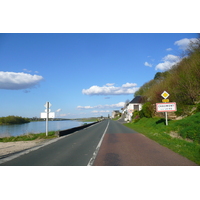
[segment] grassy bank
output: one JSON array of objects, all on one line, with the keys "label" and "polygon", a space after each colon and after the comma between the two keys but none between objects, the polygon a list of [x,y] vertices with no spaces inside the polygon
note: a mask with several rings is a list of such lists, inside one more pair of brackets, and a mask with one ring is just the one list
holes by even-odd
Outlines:
[{"label": "grassy bank", "polygon": [[200,130],[200,113],[198,113],[194,115],[178,121],[169,121],[169,125],[167,127],[165,124],[165,119],[157,118],[143,118],[138,121],[139,122],[126,124],[124,125],[126,126],[133,129],[138,132],[143,134],[149,138],[168,148],[181,155],[187,158],[200,165],[200,143],[199,138],[200,132],[197,130]]},{"label": "grassy bank", "polygon": [[120,119],[121,116],[117,116],[119,117],[112,118],[112,120],[116,121]]},{"label": "grassy bank", "polygon": [[0,138],[0,142],[8,142],[23,141],[29,141],[39,139],[49,139],[57,137],[56,134],[56,132],[54,131],[50,131],[52,132],[48,132],[48,136],[46,136],[46,133],[32,134],[33,133],[23,135],[17,136],[6,137]]},{"label": "grassy bank", "polygon": [[83,118],[75,119],[83,122],[94,122],[98,121],[98,118],[94,117],[90,117],[92,118]]}]

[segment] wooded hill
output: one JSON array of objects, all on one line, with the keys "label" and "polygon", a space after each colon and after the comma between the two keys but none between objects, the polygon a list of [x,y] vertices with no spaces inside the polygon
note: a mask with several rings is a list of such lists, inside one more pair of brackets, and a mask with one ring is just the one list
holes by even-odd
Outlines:
[{"label": "wooded hill", "polygon": [[[135,96],[141,95],[147,97],[147,101],[151,103],[151,106],[156,103],[161,102],[163,98],[161,97],[162,91],[166,91],[170,94],[169,98],[170,102],[177,102],[177,110],[176,115],[190,115],[192,111],[196,112],[200,112],[200,36],[195,43],[191,43],[187,51],[187,55],[177,64],[173,66],[170,70],[164,72],[160,72],[156,73],[154,79],[151,80],[143,85],[135,94]],[[149,107],[150,111],[153,109]]]}]

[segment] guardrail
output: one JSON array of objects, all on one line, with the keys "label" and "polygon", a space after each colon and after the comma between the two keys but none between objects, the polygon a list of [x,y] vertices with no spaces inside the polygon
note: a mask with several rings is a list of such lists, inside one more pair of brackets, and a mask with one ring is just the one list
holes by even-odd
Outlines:
[{"label": "guardrail", "polygon": [[95,124],[99,122],[95,122],[93,123],[87,124],[80,126],[68,129],[60,131],[57,132],[57,134],[59,137],[67,135],[72,133],[83,129]]}]

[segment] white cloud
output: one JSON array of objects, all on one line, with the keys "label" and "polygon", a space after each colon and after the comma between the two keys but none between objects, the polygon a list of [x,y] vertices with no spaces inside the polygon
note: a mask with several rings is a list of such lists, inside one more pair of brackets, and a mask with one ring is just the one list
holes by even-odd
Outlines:
[{"label": "white cloud", "polygon": [[115,84],[113,83],[107,83],[106,86],[113,86]]},{"label": "white cloud", "polygon": [[56,112],[60,112],[61,110],[62,109],[57,109]]},{"label": "white cloud", "polygon": [[113,83],[111,84],[109,83],[101,87],[96,85],[92,86],[88,89],[83,89],[82,92],[83,94],[90,95],[123,95],[132,94],[136,92],[139,88],[138,88],[136,83],[128,83],[124,84],[120,87],[115,87]]},{"label": "white cloud", "polygon": [[63,117],[64,117],[68,115],[70,115],[70,113],[66,113],[68,114],[61,114],[58,116]]},{"label": "white cloud", "polygon": [[97,111],[99,110],[94,110],[90,112],[95,113],[109,113],[111,111],[109,110],[103,110]]},{"label": "white cloud", "polygon": [[127,84],[123,84],[122,87],[124,88],[128,88],[137,86],[137,84],[135,83],[125,83]]},{"label": "white cloud", "polygon": [[167,48],[166,51],[172,51],[172,48]]},{"label": "white cloud", "polygon": [[77,106],[77,109],[91,109],[95,107],[87,106]]},{"label": "white cloud", "polygon": [[145,62],[144,65],[149,67],[153,67],[151,66],[153,65],[147,62]]},{"label": "white cloud", "polygon": [[179,46],[179,48],[183,50],[187,50],[187,49],[189,46],[190,42],[196,42],[197,40],[197,38],[193,38],[189,39],[188,38],[184,38],[184,39],[179,40],[174,43],[175,45]]},{"label": "white cloud", "polygon": [[24,69],[22,70],[29,73],[33,71],[27,69]]},{"label": "white cloud", "polygon": [[116,104],[107,105],[109,104],[104,105],[90,106],[77,106],[77,109],[103,109],[116,108],[120,108],[124,107],[125,102],[120,102]]},{"label": "white cloud", "polygon": [[174,65],[181,61],[181,58],[178,56],[173,55],[169,54],[162,59],[164,61],[163,63],[159,63],[155,68],[156,70],[160,70],[159,69],[163,71],[168,70]]},{"label": "white cloud", "polygon": [[38,75],[33,75],[21,72],[22,73],[10,72],[6,72],[0,71],[0,89],[4,89],[15,90],[31,88],[38,84],[39,84],[40,81],[43,80],[43,77]]}]

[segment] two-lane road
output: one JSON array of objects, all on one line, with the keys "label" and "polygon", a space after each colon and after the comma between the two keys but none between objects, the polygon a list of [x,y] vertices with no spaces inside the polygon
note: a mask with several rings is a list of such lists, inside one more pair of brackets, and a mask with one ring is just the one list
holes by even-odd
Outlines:
[{"label": "two-lane road", "polygon": [[64,137],[55,142],[42,147],[36,150],[20,156],[7,162],[0,164],[6,166],[87,166],[94,153],[99,142],[100,141],[108,123],[109,122],[105,120],[92,126]]},{"label": "two-lane road", "polygon": [[29,153],[20,156],[7,162],[0,164],[6,166],[85,166],[89,165],[100,166],[181,166],[186,165],[191,166],[196,164],[189,160],[175,153],[167,148],[162,146],[146,137],[124,126],[118,122],[110,120],[105,120],[92,126],[64,137],[54,142]]}]

